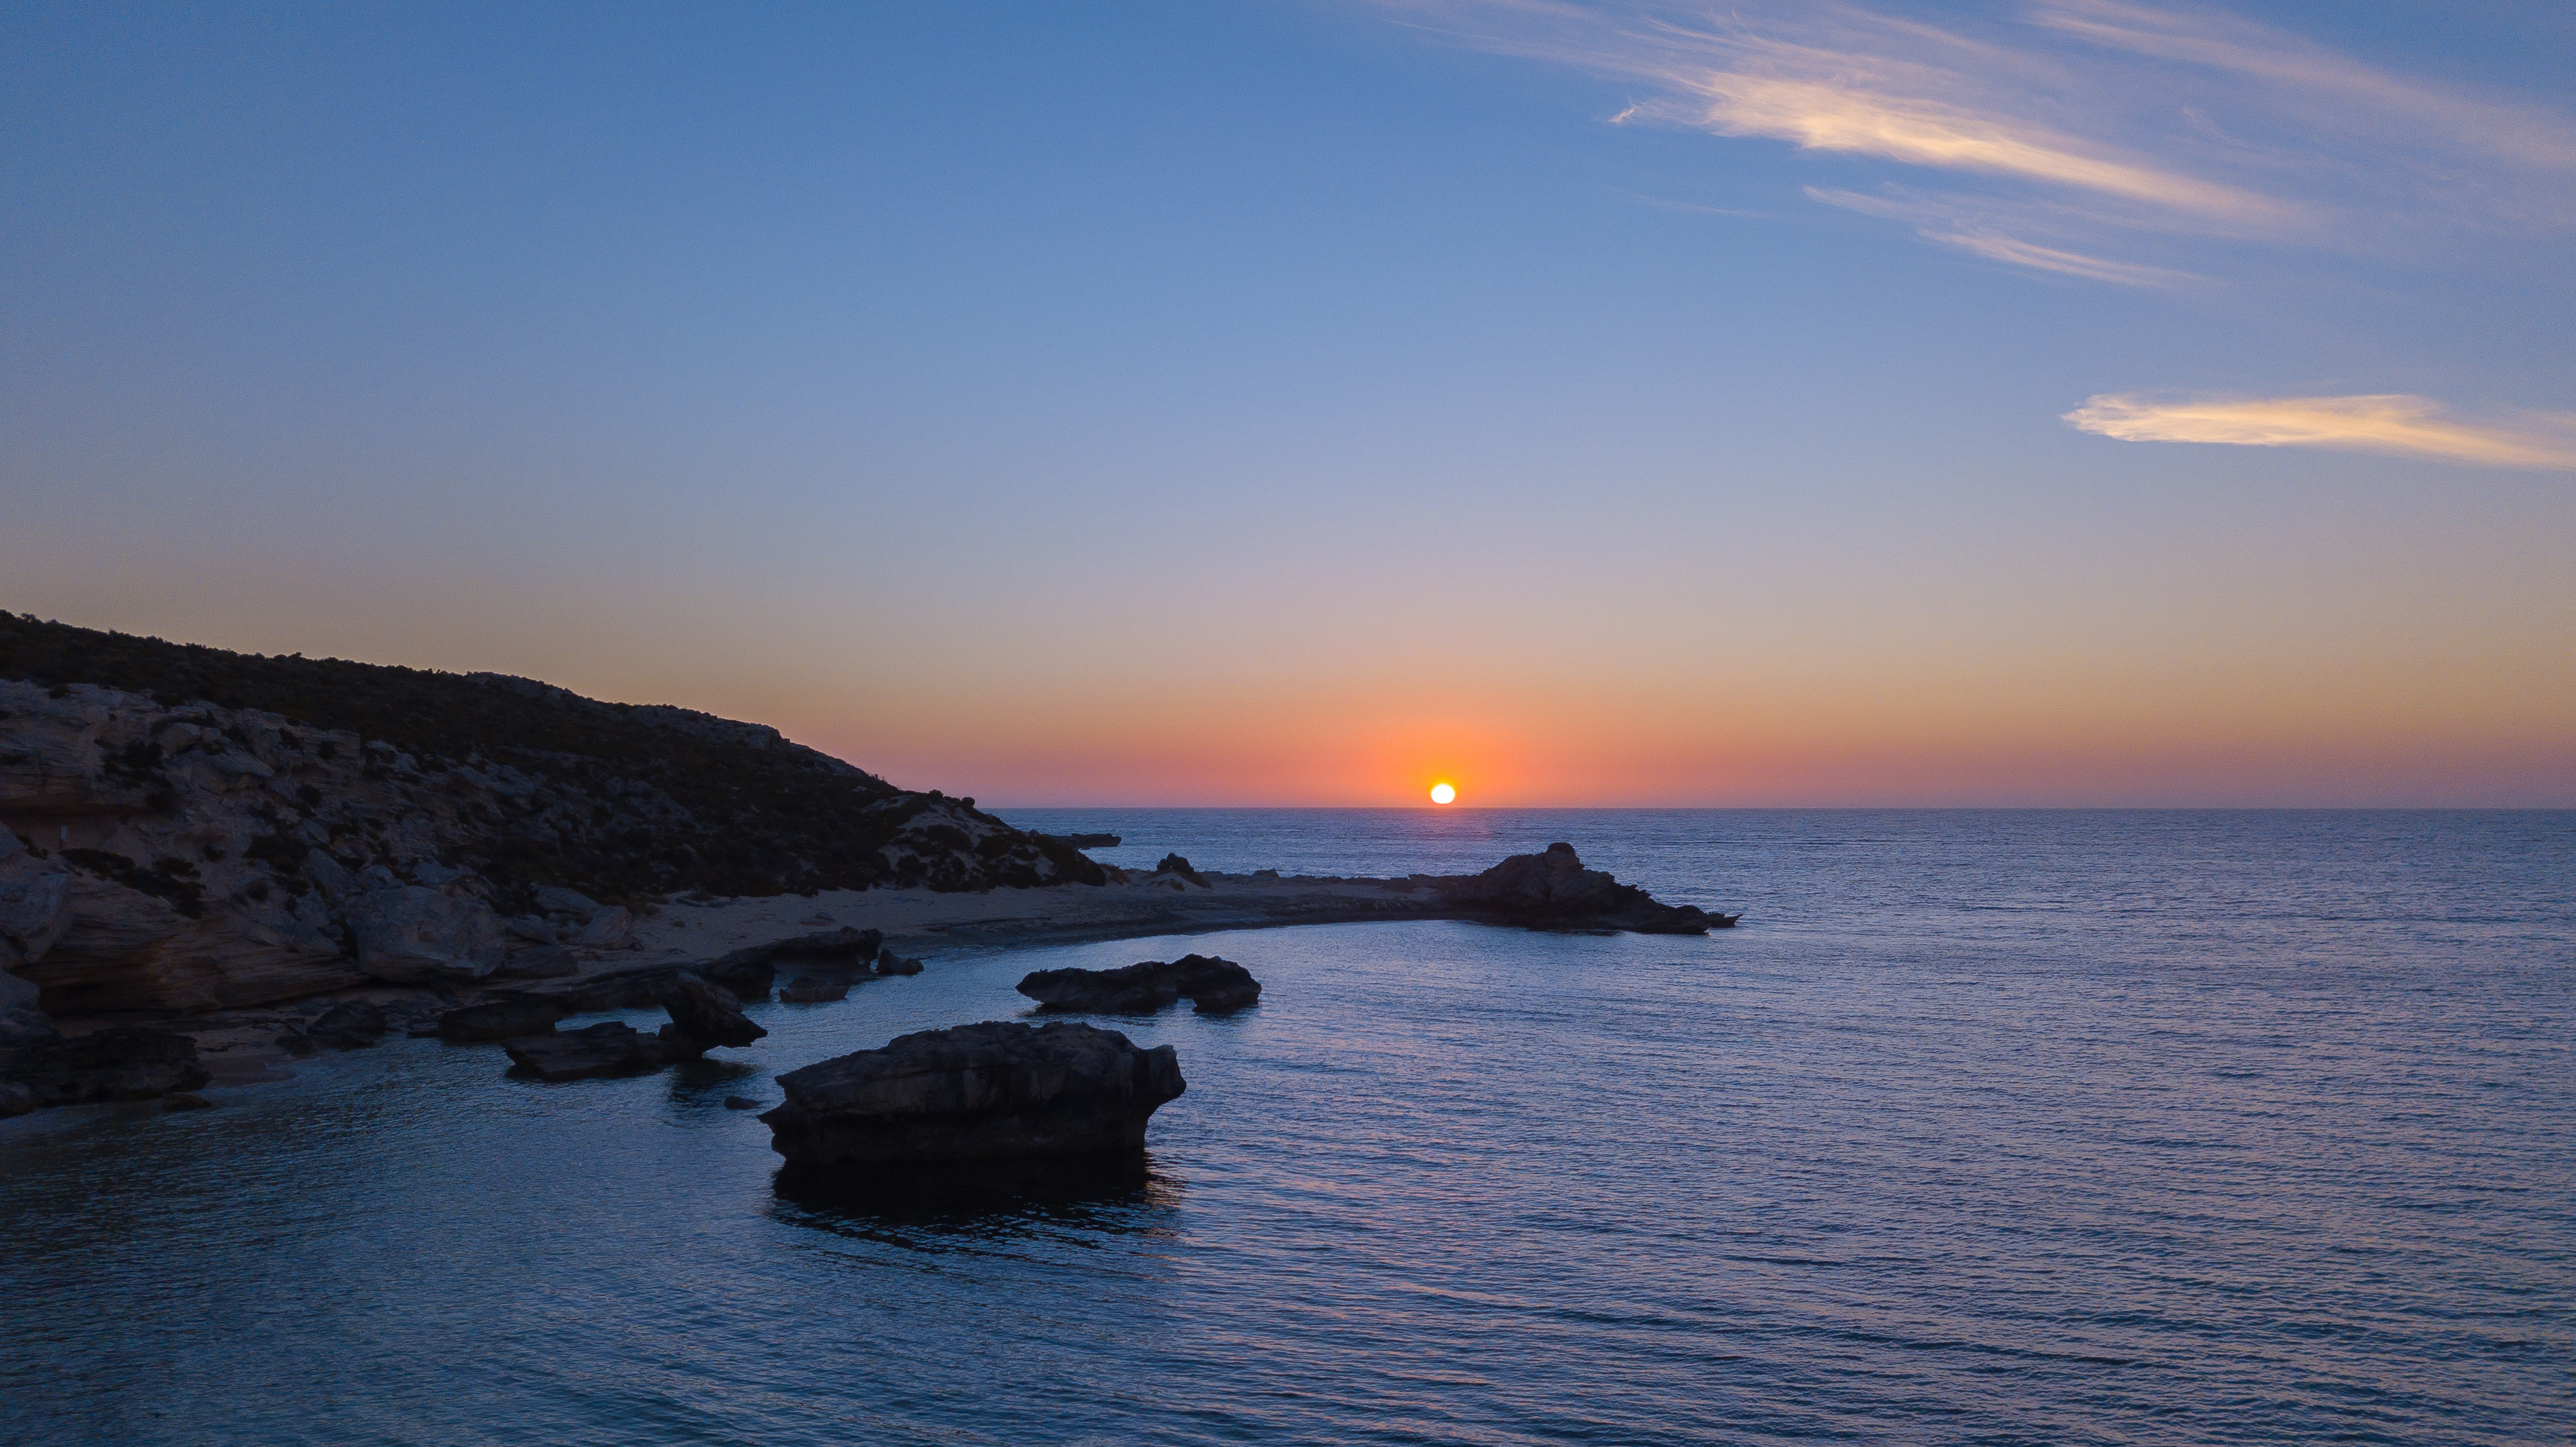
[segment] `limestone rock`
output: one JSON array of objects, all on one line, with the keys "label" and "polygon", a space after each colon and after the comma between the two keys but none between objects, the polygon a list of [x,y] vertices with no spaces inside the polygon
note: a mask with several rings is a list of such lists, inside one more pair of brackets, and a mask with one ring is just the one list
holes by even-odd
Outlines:
[{"label": "limestone rock", "polygon": [[848,980],[829,980],[814,976],[800,976],[778,990],[778,998],[784,1003],[817,1003],[843,1000],[848,996],[851,986]]},{"label": "limestone rock", "polygon": [[1242,965],[1221,958],[1192,954],[1173,962],[1148,961],[1113,970],[1060,969],[1034,972],[1020,980],[1018,992],[1037,1001],[1044,1012],[1153,1013],[1184,997],[1192,999],[1198,1013],[1221,1013],[1257,1003],[1262,987]]},{"label": "limestone rock", "polygon": [[1187,859],[1176,852],[1170,852],[1157,864],[1153,874],[1175,876],[1202,888],[1212,888],[1208,881],[1193,868]]},{"label": "limestone rock", "polygon": [[441,1038],[453,1041],[482,1041],[505,1040],[553,1032],[565,1011],[553,1001],[523,998],[492,1001],[447,1012],[439,1018],[436,1034]]},{"label": "limestone rock", "polygon": [[32,1108],[96,1102],[146,1099],[207,1085],[212,1076],[199,1062],[194,1040],[187,1036],[133,1027],[116,1027],[67,1038],[47,1027],[27,1028],[22,1014],[11,1031],[0,1034],[0,1082],[16,1088],[8,1093]]},{"label": "limestone rock", "polygon": [[0,826],[0,843],[7,847],[0,855],[0,970],[39,961],[72,925],[71,870],[53,860],[40,860],[24,849],[14,833]]},{"label": "limestone rock", "polygon": [[634,922],[631,913],[622,906],[603,908],[592,916],[573,942],[584,947],[596,949],[617,949],[630,947],[634,941]]},{"label": "limestone rock", "polygon": [[539,909],[545,913],[571,915],[586,922],[602,908],[597,902],[577,891],[557,886],[540,886],[533,890],[533,896]]},{"label": "limestone rock", "polygon": [[774,983],[777,965],[782,962],[823,963],[855,962],[861,970],[879,951],[883,937],[880,931],[844,927],[834,931],[793,937],[734,951],[695,969],[704,979],[724,987],[744,1001],[766,998]]},{"label": "limestone rock", "polygon": [[360,1002],[346,1002],[333,1007],[305,1027],[303,1033],[317,1045],[338,1050],[353,1050],[373,1045],[387,1032],[388,1025],[382,1010],[371,1004]]},{"label": "limestone rock", "polygon": [[839,1057],[778,1076],[787,1101],[759,1118],[773,1129],[773,1146],[793,1167],[867,1175],[906,1165],[1138,1152],[1151,1113],[1186,1089],[1173,1048],[1140,1049],[1122,1034],[1076,1023],[1030,1025],[990,1022],[903,1036],[880,1048]]},{"label": "limestone rock", "polygon": [[1609,873],[1584,868],[1570,843],[1552,843],[1544,853],[1512,856],[1471,879],[1446,882],[1447,898],[1463,912],[1498,923],[1517,924],[1539,929],[1623,929],[1646,933],[1697,933],[1733,925],[1738,917],[1661,904],[1641,889],[1618,883]]},{"label": "limestone rock", "polygon": [[549,945],[508,953],[494,973],[496,977],[507,979],[549,979],[570,977],[579,974],[579,963],[570,950],[560,946]]},{"label": "limestone rock", "polygon": [[886,976],[907,976],[921,974],[924,968],[922,961],[916,958],[900,956],[890,948],[881,948],[875,962],[875,973]]},{"label": "limestone rock", "polygon": [[504,1040],[503,1048],[513,1063],[513,1072],[549,1081],[563,1081],[649,1073],[671,1063],[676,1057],[661,1036],[647,1035],[619,1022],[605,1022],[574,1031],[558,1031]]},{"label": "limestone rock", "polygon": [[747,1046],[769,1033],[744,1015],[736,996],[694,973],[683,971],[673,977],[664,996],[665,1007],[678,1031],[704,1048],[718,1046]]},{"label": "limestone rock", "polygon": [[471,896],[420,886],[370,889],[351,904],[348,913],[359,968],[369,976],[392,983],[478,980],[491,974],[502,963],[503,949],[498,919],[484,902]]}]

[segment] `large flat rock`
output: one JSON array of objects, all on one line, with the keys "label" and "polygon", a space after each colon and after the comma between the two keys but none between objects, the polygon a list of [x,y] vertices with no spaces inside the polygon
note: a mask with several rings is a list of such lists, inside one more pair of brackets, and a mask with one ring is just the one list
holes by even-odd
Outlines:
[{"label": "large flat rock", "polygon": [[908,1165],[1066,1157],[1140,1151],[1151,1113],[1186,1090],[1172,1047],[1140,1048],[1119,1032],[1069,1022],[1044,1025],[988,1022],[902,1036],[881,1048],[837,1057],[778,1077],[787,1102],[760,1117],[774,1132],[773,1147],[796,1168],[868,1174]]}]

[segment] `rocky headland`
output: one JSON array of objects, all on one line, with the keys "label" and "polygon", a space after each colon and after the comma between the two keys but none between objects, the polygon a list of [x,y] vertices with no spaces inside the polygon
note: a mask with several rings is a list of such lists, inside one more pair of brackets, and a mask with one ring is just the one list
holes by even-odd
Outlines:
[{"label": "rocky headland", "polygon": [[[1201,871],[1175,852],[1150,872],[1116,869],[938,791],[910,792],[764,728],[670,707],[605,704],[524,679],[233,653],[0,615],[0,1112],[274,1079],[280,1061],[402,1034],[437,1034],[460,1009],[525,1019],[662,1005],[684,972],[743,1001],[767,999],[784,969],[789,999],[843,999],[853,983],[921,970],[913,953],[1310,923],[1453,919],[1541,928],[1700,933],[1735,917],[1666,905],[1583,865],[1563,843],[1471,876],[1341,879]],[[596,1044],[640,1064],[657,1036]]]}]

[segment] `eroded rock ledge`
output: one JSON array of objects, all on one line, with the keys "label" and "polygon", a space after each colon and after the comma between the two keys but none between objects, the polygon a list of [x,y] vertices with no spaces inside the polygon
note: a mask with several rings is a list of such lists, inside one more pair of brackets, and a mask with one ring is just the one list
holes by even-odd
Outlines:
[{"label": "eroded rock ledge", "polygon": [[1184,998],[1191,999],[1197,1013],[1217,1015],[1257,1003],[1262,986],[1242,965],[1217,957],[1192,954],[1172,962],[1148,961],[1112,970],[1057,969],[1029,973],[1017,984],[1017,992],[1038,1002],[1041,1012],[1069,1012],[1151,1014]]},{"label": "eroded rock ledge", "polygon": [[906,1035],[881,1048],[838,1057],[778,1076],[787,1101],[759,1118],[773,1129],[773,1146],[797,1171],[863,1177],[892,1168],[1001,1160],[1094,1156],[1141,1151],[1149,1116],[1186,1089],[1172,1046],[1141,1049],[1119,1032],[1073,1023],[1040,1025],[988,1022]]}]

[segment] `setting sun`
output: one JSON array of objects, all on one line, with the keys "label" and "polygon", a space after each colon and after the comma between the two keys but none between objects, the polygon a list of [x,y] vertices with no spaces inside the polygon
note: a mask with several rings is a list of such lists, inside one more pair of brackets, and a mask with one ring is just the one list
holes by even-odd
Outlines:
[{"label": "setting sun", "polygon": [[1456,791],[1452,785],[1446,782],[1435,783],[1428,795],[1435,804],[1449,804],[1456,798]]}]

